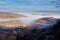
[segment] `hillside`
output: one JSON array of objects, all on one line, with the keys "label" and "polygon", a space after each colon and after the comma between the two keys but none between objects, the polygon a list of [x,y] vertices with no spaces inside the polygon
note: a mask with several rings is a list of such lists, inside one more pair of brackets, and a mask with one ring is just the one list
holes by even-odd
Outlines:
[{"label": "hillside", "polygon": [[5,12],[0,12],[0,19],[4,19],[13,18],[23,17],[27,17],[26,16],[21,14],[17,14]]},{"label": "hillside", "polygon": [[8,21],[0,22],[0,26],[4,26],[13,27],[17,27],[21,26],[25,27],[27,24],[22,21],[18,20],[10,20],[12,21]]},{"label": "hillside", "polygon": [[[36,26],[35,25],[33,26],[31,25],[26,28],[24,28],[24,26],[22,26],[22,28],[20,27],[20,25],[25,25],[26,24],[27,25],[27,24],[21,21],[18,21],[18,20],[7,21],[7,22],[0,22],[0,25],[2,25],[2,26],[0,26],[0,38],[1,40],[5,40],[6,38],[7,40],[14,39],[15,40],[17,39],[17,40],[53,40],[55,38],[56,35],[58,37],[57,35],[60,35],[59,33],[60,32],[60,19],[55,19],[55,18],[42,18],[35,21],[34,24],[35,22],[39,22],[39,25],[36,25]],[[6,28],[6,29],[3,29],[1,27],[4,27],[5,28],[5,27],[9,27],[10,25],[12,27],[14,26],[15,27],[15,25],[19,25],[19,26],[16,26],[17,28],[12,29],[12,28],[9,28],[10,29]],[[6,26],[6,25],[9,25],[9,26]],[[42,23],[41,25],[40,23]],[[39,20],[39,21],[38,21]],[[38,24],[38,23],[37,23]],[[3,26],[4,25],[4,26]],[[12,25],[12,26],[11,25]],[[56,34],[55,34],[56,33]],[[57,39],[57,38],[56,39]]]},{"label": "hillside", "polygon": [[44,24],[48,22],[50,20],[54,18],[52,17],[46,17],[38,19],[31,23],[31,26],[36,26]]}]

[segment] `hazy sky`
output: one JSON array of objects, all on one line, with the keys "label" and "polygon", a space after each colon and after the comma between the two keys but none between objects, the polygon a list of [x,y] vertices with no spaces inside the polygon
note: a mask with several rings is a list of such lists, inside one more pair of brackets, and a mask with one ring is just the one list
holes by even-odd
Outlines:
[{"label": "hazy sky", "polygon": [[56,8],[49,2],[53,0],[0,0],[0,11],[12,11],[10,12],[14,11],[18,12],[19,11],[60,11],[60,8]]}]

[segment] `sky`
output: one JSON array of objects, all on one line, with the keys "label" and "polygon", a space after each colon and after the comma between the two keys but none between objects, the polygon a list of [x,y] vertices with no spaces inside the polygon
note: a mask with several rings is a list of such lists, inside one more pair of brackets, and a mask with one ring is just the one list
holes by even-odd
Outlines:
[{"label": "sky", "polygon": [[60,11],[60,8],[55,8],[54,4],[53,6],[52,3],[49,2],[53,0],[0,0],[0,11],[9,12],[27,12],[32,11],[30,12],[41,11]]}]

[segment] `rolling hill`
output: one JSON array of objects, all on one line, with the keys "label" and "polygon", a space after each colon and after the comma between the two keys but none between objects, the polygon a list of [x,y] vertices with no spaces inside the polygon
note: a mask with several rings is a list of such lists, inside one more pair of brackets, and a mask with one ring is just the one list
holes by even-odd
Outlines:
[{"label": "rolling hill", "polygon": [[4,19],[13,18],[23,17],[27,17],[26,16],[21,14],[17,14],[5,12],[0,12],[0,19]]},{"label": "rolling hill", "polygon": [[0,26],[4,26],[11,27],[20,27],[18,26],[26,27],[27,24],[22,21],[18,20],[12,20],[10,21],[0,22]]}]

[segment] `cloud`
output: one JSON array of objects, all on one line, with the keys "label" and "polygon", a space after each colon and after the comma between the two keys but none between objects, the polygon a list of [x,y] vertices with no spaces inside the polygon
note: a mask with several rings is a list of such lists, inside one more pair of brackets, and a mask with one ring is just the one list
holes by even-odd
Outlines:
[{"label": "cloud", "polygon": [[59,9],[60,8],[57,9],[52,6],[0,6],[0,11],[5,11],[10,12],[15,11],[13,12],[24,11],[45,11],[43,10],[48,11],[46,10],[50,11],[52,10],[53,11],[58,11]]},{"label": "cloud", "polygon": [[32,2],[41,1],[39,0],[17,0],[20,1],[28,1]]},{"label": "cloud", "polygon": [[45,4],[43,5],[48,4],[48,0],[0,0],[0,4],[9,4],[13,5],[11,4],[23,5],[40,5]]},{"label": "cloud", "polygon": [[28,2],[37,3],[41,1],[42,0],[0,0],[0,3],[12,3],[16,2],[14,3],[23,2]]},{"label": "cloud", "polygon": [[[0,0],[0,11],[41,11],[41,10],[59,10],[60,8],[59,9],[56,9],[54,7],[46,5],[45,4],[49,4],[47,2],[52,0]],[[33,5],[35,5],[34,7]],[[37,4],[38,6],[36,6]],[[42,4],[43,6],[41,6]],[[25,5],[26,4],[26,5]],[[44,5],[43,5],[44,4]]]},{"label": "cloud", "polygon": [[0,4],[5,4],[17,2],[13,0],[0,0]]}]

